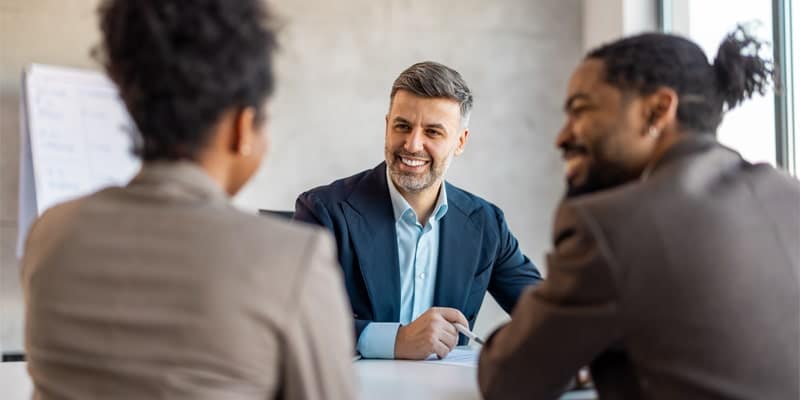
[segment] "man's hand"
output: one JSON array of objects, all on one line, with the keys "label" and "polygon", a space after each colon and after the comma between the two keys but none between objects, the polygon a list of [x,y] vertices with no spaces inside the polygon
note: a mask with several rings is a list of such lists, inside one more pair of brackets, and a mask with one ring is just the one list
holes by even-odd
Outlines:
[{"label": "man's hand", "polygon": [[458,309],[441,307],[432,307],[408,325],[400,327],[397,333],[394,352],[396,359],[405,359],[422,360],[434,353],[440,358],[444,358],[458,344],[458,333],[452,323],[459,323],[469,327],[468,321]]}]

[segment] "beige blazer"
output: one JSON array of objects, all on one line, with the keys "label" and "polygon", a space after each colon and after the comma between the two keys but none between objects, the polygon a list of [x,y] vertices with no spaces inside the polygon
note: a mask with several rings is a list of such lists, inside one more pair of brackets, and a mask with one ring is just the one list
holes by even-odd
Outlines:
[{"label": "beige blazer", "polygon": [[220,188],[200,168],[189,162],[148,164],[127,187],[109,189],[49,209],[33,226],[26,245],[22,276],[26,305],[26,351],[36,399],[354,399],[351,318],[331,238],[323,230],[236,211]]},{"label": "beige blazer", "polygon": [[512,315],[512,322],[492,336],[480,355],[479,374],[480,387],[487,399],[555,399],[578,368],[589,363],[601,399],[800,399],[800,182],[768,166],[749,164],[736,153],[716,143],[712,137],[690,137],[672,147],[645,180],[563,202],[555,220],[554,250],[548,257],[548,280],[522,297]]}]

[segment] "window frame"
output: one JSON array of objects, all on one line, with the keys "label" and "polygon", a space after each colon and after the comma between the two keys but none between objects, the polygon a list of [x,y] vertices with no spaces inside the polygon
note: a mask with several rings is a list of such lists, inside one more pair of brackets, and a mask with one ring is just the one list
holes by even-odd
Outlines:
[{"label": "window frame", "polygon": [[776,158],[778,165],[797,176],[800,171],[798,171],[796,148],[797,133],[795,123],[798,116],[794,115],[797,93],[794,93],[794,72],[797,67],[793,65],[792,32],[794,23],[791,19],[794,0],[773,0],[773,53],[775,70],[778,84],[775,93],[776,141]]}]

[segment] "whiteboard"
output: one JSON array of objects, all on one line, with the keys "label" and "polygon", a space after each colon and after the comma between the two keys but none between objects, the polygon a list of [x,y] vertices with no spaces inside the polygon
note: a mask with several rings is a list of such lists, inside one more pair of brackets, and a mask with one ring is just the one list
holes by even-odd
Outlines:
[{"label": "whiteboard", "polygon": [[21,100],[19,222],[17,254],[21,258],[29,225],[49,207],[96,191],[105,187],[126,185],[139,170],[140,161],[133,153],[135,129],[115,86],[104,74],[96,71],[32,64],[23,71]]}]

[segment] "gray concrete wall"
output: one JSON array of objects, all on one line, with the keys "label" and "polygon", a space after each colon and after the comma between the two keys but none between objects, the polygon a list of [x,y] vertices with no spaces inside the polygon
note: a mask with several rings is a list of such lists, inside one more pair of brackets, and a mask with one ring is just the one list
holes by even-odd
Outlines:
[{"label": "gray concrete wall", "polygon": [[[582,2],[578,0],[346,0],[333,2],[321,0],[280,0],[272,4],[283,20],[282,49],[278,62],[279,87],[271,108],[272,150],[259,174],[234,201],[243,208],[291,209],[298,192],[371,167],[382,160],[384,117],[388,107],[388,91],[393,80],[406,66],[421,60],[437,60],[460,70],[476,95],[467,151],[452,164],[448,180],[501,206],[524,251],[541,266],[547,249],[553,210],[562,192],[561,167],[552,143],[562,120],[560,107],[569,73],[582,54]],[[0,0],[0,351],[16,351],[22,348],[22,300],[19,288],[19,268],[13,251],[16,241],[19,130],[18,111],[20,72],[30,62],[97,68],[88,56],[89,48],[98,41],[95,12],[97,0]],[[483,333],[505,318],[494,303],[488,301],[479,319],[478,333]]]}]

